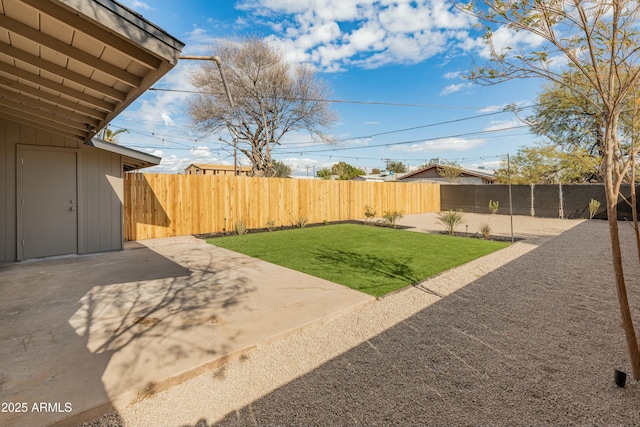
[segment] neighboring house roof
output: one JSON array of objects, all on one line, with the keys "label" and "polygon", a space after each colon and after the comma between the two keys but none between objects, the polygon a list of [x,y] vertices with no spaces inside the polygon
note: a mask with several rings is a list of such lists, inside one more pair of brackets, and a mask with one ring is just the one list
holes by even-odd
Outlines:
[{"label": "neighboring house roof", "polygon": [[184,44],[134,12],[112,0],[2,0],[0,52],[0,117],[60,135],[89,142],[93,136],[172,68],[176,65]]},{"label": "neighboring house roof", "polygon": [[126,172],[158,165],[162,159],[156,156],[126,147],[122,146],[96,138],[93,138],[85,144],[103,150],[122,155],[123,169]]},{"label": "neighboring house roof", "polygon": [[[423,168],[406,174],[396,179],[401,180],[413,180],[423,178],[419,175],[423,175],[427,172],[437,172],[437,168],[442,167],[442,165],[437,164],[433,164]],[[493,182],[497,180],[493,174],[487,171],[486,173],[481,171],[462,168],[462,172],[461,176],[476,177],[481,178],[488,181]],[[433,180],[441,180],[441,178],[433,177],[429,177],[426,179]]]},{"label": "neighboring house roof", "polygon": [[406,173],[386,173],[382,174],[374,174],[360,175],[352,180],[376,182],[388,182],[395,181],[400,179],[406,175]]},{"label": "neighboring house roof", "polygon": [[[193,167],[200,169],[207,170],[218,170],[233,171],[235,166],[231,165],[211,164],[190,164],[186,169]],[[238,170],[245,172],[251,172],[252,168],[249,166],[242,166],[238,165]]]}]

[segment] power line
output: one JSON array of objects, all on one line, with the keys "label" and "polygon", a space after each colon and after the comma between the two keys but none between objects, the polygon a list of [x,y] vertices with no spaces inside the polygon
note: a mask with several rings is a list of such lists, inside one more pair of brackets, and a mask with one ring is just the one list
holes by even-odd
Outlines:
[{"label": "power line", "polygon": [[[398,129],[361,136],[350,137],[336,140],[336,142],[343,142],[361,139],[369,139],[380,136],[432,127],[449,124],[491,116],[510,112],[510,110],[503,110],[481,114],[460,118],[411,127]],[[161,140],[164,142],[168,142],[180,145],[185,145],[174,141],[168,141],[163,138],[158,137],[160,136],[164,136],[183,139],[197,143],[204,140],[202,139],[191,139],[185,136],[161,134],[154,132],[137,131],[133,129],[127,128],[130,132],[140,134]],[[295,143],[297,145],[306,145],[315,143],[315,141],[304,141]],[[526,109],[531,107],[522,107]],[[290,147],[293,143],[287,145]]]},{"label": "power line", "polygon": [[345,138],[340,141],[347,141],[355,139],[362,139],[391,134],[420,129],[442,125],[460,122],[490,116],[498,114],[502,114],[506,112],[510,112],[511,111],[507,110],[500,111],[482,114],[461,118],[417,126],[395,130],[382,132],[373,134],[366,136]]},{"label": "power line", "polygon": [[[456,138],[475,135],[487,134],[511,130],[517,129],[528,128],[528,125],[523,125],[519,126],[515,126],[506,128],[495,129],[450,135],[427,138],[423,138],[411,140],[371,145],[364,147],[359,146],[355,147],[349,147],[333,148],[318,150],[308,150],[304,153],[333,152],[367,148],[388,147],[402,145],[446,139],[451,138]],[[292,153],[302,152],[298,150],[293,150],[286,152],[278,152],[282,154],[294,154]]]},{"label": "power line", "polygon": [[[321,102],[345,104],[368,105],[379,105],[401,107],[437,108],[466,109],[477,109],[492,108],[485,106],[467,106],[445,105],[432,104],[410,103],[399,103],[379,101],[344,100],[340,99],[310,98],[281,98],[290,101],[304,101]],[[169,92],[195,94],[214,95],[219,95],[216,93],[203,91],[175,89],[157,88],[153,87],[147,90],[150,91]]]}]

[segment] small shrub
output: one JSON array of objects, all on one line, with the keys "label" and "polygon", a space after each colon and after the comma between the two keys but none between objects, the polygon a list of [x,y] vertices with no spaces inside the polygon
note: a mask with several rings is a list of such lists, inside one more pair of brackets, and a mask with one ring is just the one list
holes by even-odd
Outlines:
[{"label": "small shrub", "polygon": [[388,226],[392,228],[396,228],[396,226],[397,220],[403,217],[402,213],[399,211],[385,211],[382,218],[383,218],[383,223]]},{"label": "small shrub", "polygon": [[589,218],[592,219],[597,212],[601,205],[602,204],[598,201],[594,199],[591,199],[589,205]]},{"label": "small shrub", "polygon": [[459,209],[455,211],[448,209],[450,210],[443,211],[438,214],[438,219],[441,223],[447,227],[447,231],[449,235],[454,235],[455,227],[460,224],[463,220],[463,215],[462,210]]},{"label": "small shrub", "polygon": [[234,230],[237,235],[243,235],[247,233],[247,226],[244,220],[239,220],[234,223]]},{"label": "small shrub", "polygon": [[490,200],[489,203],[489,209],[492,215],[493,214],[497,214],[497,213],[499,209],[499,201]]},{"label": "small shrub", "polygon": [[273,232],[276,228],[275,221],[271,220],[267,220],[266,225],[266,227],[269,232]]},{"label": "small shrub", "polygon": [[369,205],[365,205],[364,214],[366,218],[370,220],[374,217],[375,217],[377,212],[376,211],[374,208]]},{"label": "small shrub", "polygon": [[300,217],[297,219],[296,226],[299,228],[305,228],[307,224],[308,219],[304,217]]},{"label": "small shrub", "polygon": [[485,240],[488,240],[490,236],[491,230],[490,226],[487,224],[482,224],[480,227],[480,232]]}]

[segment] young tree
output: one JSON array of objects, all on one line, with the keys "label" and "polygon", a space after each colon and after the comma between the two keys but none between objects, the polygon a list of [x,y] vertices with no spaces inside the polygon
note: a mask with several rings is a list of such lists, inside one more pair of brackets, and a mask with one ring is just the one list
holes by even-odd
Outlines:
[{"label": "young tree", "polygon": [[437,169],[439,175],[447,180],[448,182],[455,183],[459,182],[462,176],[463,170],[461,166],[454,163],[448,164],[438,165]]},{"label": "young tree", "polygon": [[364,170],[355,167],[345,162],[338,162],[332,166],[331,171],[333,175],[337,175],[339,180],[349,180],[356,177],[360,175],[364,175],[365,174]]},{"label": "young tree", "polygon": [[[640,33],[638,29],[640,14],[640,2],[631,0],[611,0],[606,2],[577,0],[514,1],[508,0],[486,0],[459,5],[485,22],[484,35],[492,60],[486,66],[478,67],[468,76],[474,80],[491,84],[515,78],[539,77],[567,88],[573,96],[593,105],[595,113],[599,119],[601,134],[598,143],[603,159],[602,169],[607,199],[607,210],[613,267],[621,317],[634,378],[640,380],[640,351],[628,302],[617,219],[617,205],[621,185],[638,150],[624,153],[619,137],[621,115],[640,80]],[[539,43],[534,47],[528,49],[515,46],[500,46],[494,35],[496,30],[505,33],[523,32],[534,36]],[[568,68],[558,68],[564,61]],[[516,36],[508,39],[517,40]]]},{"label": "young tree", "polygon": [[316,173],[316,176],[322,179],[327,180],[331,179],[332,172],[331,169],[327,168],[321,168],[323,169],[319,169]]},{"label": "young tree", "polygon": [[399,161],[392,161],[388,163],[387,170],[391,172],[398,173],[405,173],[407,169],[403,162]]},{"label": "young tree", "polygon": [[188,110],[194,124],[198,130],[210,133],[218,133],[227,129],[231,137],[220,140],[235,147],[251,161],[253,176],[267,176],[274,146],[280,144],[284,135],[293,131],[307,131],[314,140],[331,142],[331,138],[323,131],[337,119],[323,100],[329,98],[330,93],[328,85],[317,77],[309,67],[291,65],[285,61],[283,55],[260,38],[249,38],[240,42],[222,41],[213,48],[220,58],[234,107],[229,104],[220,72],[215,64],[206,63],[190,73],[191,83],[201,92],[189,101]]}]

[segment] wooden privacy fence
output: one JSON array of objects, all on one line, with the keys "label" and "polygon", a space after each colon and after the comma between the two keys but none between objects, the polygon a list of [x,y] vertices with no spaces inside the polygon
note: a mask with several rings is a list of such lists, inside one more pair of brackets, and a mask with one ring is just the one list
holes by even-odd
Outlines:
[{"label": "wooden privacy fence", "polygon": [[266,178],[222,176],[130,173],[125,175],[124,186],[124,226],[125,240],[134,240],[229,231],[233,231],[236,221],[243,221],[248,228],[265,228],[270,221],[277,227],[294,225],[303,217],[310,223],[317,223],[364,218],[365,205],[370,205],[380,217],[386,211],[399,211],[405,214],[440,211],[440,188],[438,184],[382,182],[368,182]]}]

